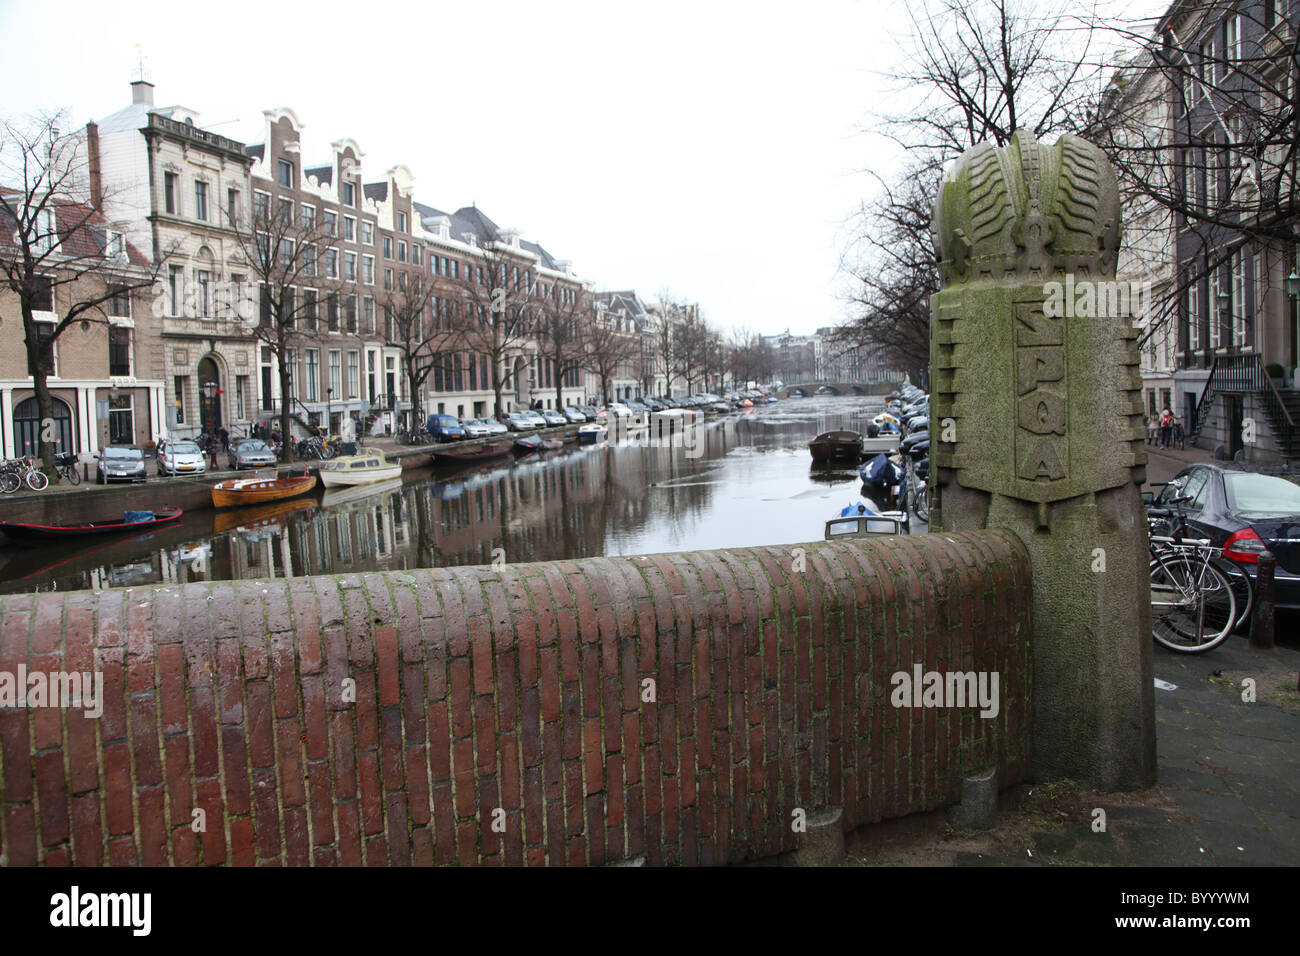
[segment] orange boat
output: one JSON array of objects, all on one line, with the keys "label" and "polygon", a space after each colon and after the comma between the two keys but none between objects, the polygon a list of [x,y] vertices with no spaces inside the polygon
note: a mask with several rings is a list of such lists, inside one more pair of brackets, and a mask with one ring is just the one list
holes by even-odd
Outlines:
[{"label": "orange boat", "polygon": [[308,492],[315,488],[318,478],[308,473],[302,475],[278,476],[262,476],[227,480],[218,483],[212,487],[213,506],[218,508],[262,503],[295,497]]}]

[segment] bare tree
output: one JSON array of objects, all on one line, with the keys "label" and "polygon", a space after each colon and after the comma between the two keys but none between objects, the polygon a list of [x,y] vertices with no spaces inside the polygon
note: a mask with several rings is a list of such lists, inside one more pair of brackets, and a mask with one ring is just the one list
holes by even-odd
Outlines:
[{"label": "bare tree", "polygon": [[465,330],[452,314],[457,305],[436,295],[439,290],[433,281],[417,273],[399,273],[395,288],[385,291],[378,299],[386,339],[400,350],[403,370],[412,404],[411,428],[416,428],[424,419],[423,410],[419,397],[431,371],[460,349]]},{"label": "bare tree", "polygon": [[292,203],[269,200],[255,202],[249,214],[233,217],[227,209],[226,219],[235,236],[239,254],[250,273],[249,294],[241,296],[236,312],[245,330],[268,349],[277,361],[280,396],[279,425],[284,441],[280,451],[281,461],[291,461],[290,437],[296,397],[291,381],[298,351],[306,344],[318,340],[323,330],[357,332],[357,315],[341,297],[337,263],[326,252],[333,237],[315,216],[294,218]]},{"label": "bare tree", "polygon": [[[85,330],[93,323],[108,325],[108,304],[154,284],[165,256],[152,265],[119,235],[111,236],[105,219],[91,198],[89,161],[82,136],[63,132],[63,114],[44,114],[0,122],[0,272],[7,288],[17,296],[23,325],[25,351],[42,425],[39,435],[39,456],[46,469],[54,462],[53,402],[47,382],[54,370],[54,345],[74,323]],[[56,322],[37,322],[35,312],[55,313]]]},{"label": "bare tree", "polygon": [[584,337],[590,326],[594,310],[594,298],[590,290],[571,284],[556,282],[536,282],[529,302],[537,317],[537,344],[539,356],[551,365],[554,381],[557,409],[564,407],[563,392],[565,376],[575,374],[583,367]]},{"label": "bare tree", "polygon": [[455,321],[460,340],[470,351],[488,357],[494,398],[494,415],[500,419],[504,413],[502,395],[507,387],[514,384],[522,366],[518,359],[530,342],[538,320],[529,289],[526,262],[511,252],[511,248],[499,233],[493,233],[483,244],[480,256],[472,259],[456,286],[464,300]]},{"label": "bare tree", "polygon": [[[585,367],[598,377],[600,383],[601,395],[605,403],[613,400],[613,382],[620,370],[627,372],[642,359],[644,353],[642,331],[628,326],[631,322],[624,309],[610,311],[601,304],[588,318],[583,338]],[[652,386],[646,385],[647,395]]]}]

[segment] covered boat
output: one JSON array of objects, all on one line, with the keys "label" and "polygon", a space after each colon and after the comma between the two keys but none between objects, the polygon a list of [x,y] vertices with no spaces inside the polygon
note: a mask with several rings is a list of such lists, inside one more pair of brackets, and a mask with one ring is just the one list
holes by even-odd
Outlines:
[{"label": "covered boat", "polygon": [[435,464],[446,465],[455,465],[493,460],[507,456],[511,453],[513,446],[512,442],[507,441],[487,444],[453,451],[438,451],[432,453],[432,459]]},{"label": "covered boat", "polygon": [[103,520],[56,525],[47,525],[32,523],[0,521],[0,530],[11,539],[22,541],[42,541],[127,532],[139,532],[148,528],[176,521],[184,514],[180,507],[162,506],[152,510],[125,511],[122,516]]},{"label": "covered boat", "polygon": [[550,440],[534,434],[516,440],[513,445],[514,455],[522,456],[541,451],[558,449],[563,446],[563,442],[556,440]]},{"label": "covered boat", "polygon": [[374,483],[400,477],[402,469],[400,462],[390,462],[381,450],[370,450],[363,454],[342,457],[322,462],[319,468],[321,481],[326,489],[330,488]]},{"label": "covered boat", "polygon": [[315,489],[317,482],[316,477],[310,474],[280,476],[272,471],[245,478],[231,479],[219,482],[212,489],[213,506],[217,508],[261,504],[296,497]]},{"label": "covered boat", "polygon": [[863,444],[862,436],[857,432],[849,430],[837,430],[820,434],[808,444],[814,462],[823,462],[835,460],[857,462],[861,455]]}]

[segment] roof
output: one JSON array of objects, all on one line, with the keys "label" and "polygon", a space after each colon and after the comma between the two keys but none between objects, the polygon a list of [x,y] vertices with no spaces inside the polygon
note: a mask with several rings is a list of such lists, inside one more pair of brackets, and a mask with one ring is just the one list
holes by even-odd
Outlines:
[{"label": "roof", "polygon": [[363,196],[376,202],[383,202],[387,200],[388,192],[388,184],[386,180],[385,182],[363,184]]},{"label": "roof", "polygon": [[245,154],[258,160],[264,159],[265,151],[265,144],[260,143],[245,146]]},{"label": "roof", "polygon": [[142,129],[148,125],[147,115],[153,108],[145,104],[139,103],[133,103],[96,122],[101,135],[109,133]]},{"label": "roof", "polygon": [[[64,202],[54,205],[56,227],[60,240],[60,250],[70,257],[83,258],[102,256],[108,222],[102,213],[83,203]],[[129,264],[139,267],[148,267],[151,261],[133,245],[124,241]],[[0,211],[5,221],[3,233],[7,238],[14,225],[12,217]],[[22,197],[22,190],[11,188],[0,188],[0,192],[10,197]],[[53,258],[48,265],[57,267],[59,261]]]},{"label": "roof", "polygon": [[315,177],[318,183],[322,185],[331,184],[334,170],[333,165],[328,164],[319,166],[304,168],[304,176]]}]

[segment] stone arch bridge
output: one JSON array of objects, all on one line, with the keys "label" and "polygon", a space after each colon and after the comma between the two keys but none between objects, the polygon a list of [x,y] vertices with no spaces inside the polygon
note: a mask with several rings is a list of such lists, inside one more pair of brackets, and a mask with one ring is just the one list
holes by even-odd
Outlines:
[{"label": "stone arch bridge", "polygon": [[820,389],[828,389],[830,394],[841,396],[852,396],[887,395],[898,388],[896,383],[868,383],[815,381],[817,382],[787,384],[775,392],[776,396],[783,399],[788,397],[801,395],[812,396],[818,393]]}]

